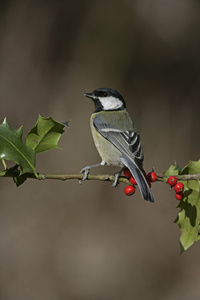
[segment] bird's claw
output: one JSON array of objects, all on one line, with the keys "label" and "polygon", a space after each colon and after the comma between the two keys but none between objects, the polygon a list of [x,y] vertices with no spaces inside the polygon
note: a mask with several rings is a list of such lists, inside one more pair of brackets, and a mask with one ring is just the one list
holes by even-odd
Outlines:
[{"label": "bird's claw", "polygon": [[112,183],[112,187],[116,187],[118,185],[119,181],[119,177],[120,177],[123,170],[124,170],[124,166],[120,171],[114,174],[115,178],[114,182]]},{"label": "bird's claw", "polygon": [[115,174],[115,179],[113,183],[111,185],[112,187],[116,187],[118,185],[118,181],[121,174],[121,171],[120,173],[118,172],[116,173]]},{"label": "bird's claw", "polygon": [[91,169],[87,167],[85,167],[78,173],[82,174],[80,173],[84,173],[84,175],[82,179],[80,181],[79,179],[79,184],[82,184],[80,183],[88,178],[89,170]]}]

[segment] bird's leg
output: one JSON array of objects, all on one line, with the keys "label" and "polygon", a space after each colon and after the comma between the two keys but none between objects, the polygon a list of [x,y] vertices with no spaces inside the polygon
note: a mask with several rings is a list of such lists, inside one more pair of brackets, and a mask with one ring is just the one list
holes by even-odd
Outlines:
[{"label": "bird's leg", "polygon": [[96,164],[87,166],[82,169],[79,173],[83,173],[84,171],[84,175],[82,180],[78,180],[80,181],[79,182],[81,185],[81,181],[83,181],[87,179],[88,178],[88,174],[89,174],[91,168],[102,166],[106,165],[107,164],[103,161],[100,163]]},{"label": "bird's leg", "polygon": [[120,177],[122,172],[125,168],[124,166],[122,169],[114,174],[115,175],[115,179],[113,183],[112,182],[112,187],[116,187],[118,183],[119,177]]}]

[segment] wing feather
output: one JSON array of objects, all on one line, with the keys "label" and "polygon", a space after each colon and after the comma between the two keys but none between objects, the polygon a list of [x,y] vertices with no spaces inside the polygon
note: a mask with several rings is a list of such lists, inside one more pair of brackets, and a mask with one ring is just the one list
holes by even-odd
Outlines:
[{"label": "wing feather", "polygon": [[[94,118],[93,123],[96,129],[103,137],[107,139],[117,147],[121,152],[125,152],[128,156],[132,158],[141,170],[143,166],[143,160],[144,158],[141,144],[140,140],[140,136],[137,130],[134,126],[134,124],[131,120],[131,127],[129,124],[129,130],[123,130],[116,126],[116,122],[114,125],[111,124],[100,115],[99,114]],[[119,124],[120,126],[120,121]]]},{"label": "wing feather", "polygon": [[121,158],[122,163],[130,170],[136,181],[138,185],[142,195],[145,200],[154,201],[153,196],[144,176],[142,172],[143,162],[144,158],[139,134],[132,121],[131,120],[132,124],[128,126],[128,130],[120,129],[121,126],[117,126],[117,122],[114,124],[110,124],[104,117],[99,114],[94,117],[93,123],[97,131],[105,138],[109,141],[122,153]]}]

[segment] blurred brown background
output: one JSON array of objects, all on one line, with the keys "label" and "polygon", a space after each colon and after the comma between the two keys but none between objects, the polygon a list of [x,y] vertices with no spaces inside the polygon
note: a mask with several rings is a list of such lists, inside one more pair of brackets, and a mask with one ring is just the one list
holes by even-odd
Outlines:
[{"label": "blurred brown background", "polygon": [[[128,108],[142,137],[145,154],[145,169],[150,172],[152,165],[159,174],[176,160],[182,168],[189,160],[199,160],[200,58],[200,1],[190,0],[135,0],[107,1],[103,0],[35,1],[1,1],[0,3],[0,115],[1,123],[5,115],[14,129],[24,124],[24,136],[35,123],[39,114],[45,117],[50,116],[61,122],[71,120],[69,129],[62,137],[60,144],[63,150],[55,150],[39,155],[37,161],[37,170],[43,172],[66,173],[77,173],[83,167],[100,161],[89,132],[89,118],[94,108],[90,100],[83,97],[84,92],[89,92],[99,87],[109,87],[118,90],[126,100]],[[111,299],[120,300],[142,299],[155,300],[200,299],[199,256],[200,244],[196,244],[186,253],[179,255],[179,228],[173,222],[178,212],[176,199],[166,184],[156,183],[152,188],[155,198],[155,205],[143,201],[138,190],[135,195],[129,198],[124,195],[122,183],[117,189],[111,188],[110,183],[85,182],[80,186],[77,181],[63,182],[29,180],[17,189],[10,179],[1,179],[0,224],[0,299],[17,300]],[[93,172],[111,173],[117,170],[105,168]]]}]

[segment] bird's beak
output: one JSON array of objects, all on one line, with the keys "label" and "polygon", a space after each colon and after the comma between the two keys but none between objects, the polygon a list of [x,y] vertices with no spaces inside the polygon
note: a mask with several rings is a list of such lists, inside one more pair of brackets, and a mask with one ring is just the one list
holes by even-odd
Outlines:
[{"label": "bird's beak", "polygon": [[85,93],[84,96],[90,98],[94,99],[94,94],[92,93]]}]

